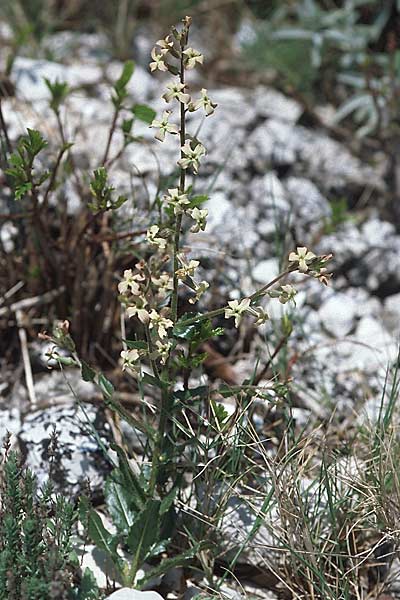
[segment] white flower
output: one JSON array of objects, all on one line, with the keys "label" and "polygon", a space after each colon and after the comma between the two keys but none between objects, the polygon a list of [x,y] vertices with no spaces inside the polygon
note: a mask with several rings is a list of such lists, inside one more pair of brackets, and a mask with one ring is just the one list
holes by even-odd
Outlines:
[{"label": "white flower", "polygon": [[135,305],[127,307],[126,311],[128,318],[137,317],[143,324],[147,324],[149,320],[149,315],[148,311],[144,308],[147,304],[146,300],[142,297],[140,304],[139,302]]},{"label": "white flower", "polygon": [[151,279],[153,284],[159,288],[160,289],[168,291],[173,289],[173,278],[168,274],[170,273],[163,272],[165,273],[161,273],[159,277],[154,276],[153,275]]},{"label": "white flower", "polygon": [[153,48],[151,52],[151,57],[153,58],[153,62],[152,63],[151,61],[149,65],[152,72],[157,70],[164,71],[168,71],[168,68],[164,61],[164,55],[166,54],[167,50],[161,50],[161,54],[157,54],[156,48]]},{"label": "white flower", "polygon": [[197,144],[193,150],[189,141],[186,141],[185,145],[181,147],[181,151],[184,157],[177,161],[180,166],[184,169],[189,169],[187,168],[192,167],[195,174],[197,174],[198,170],[199,164],[201,157],[205,155],[206,151],[203,145],[200,143]]},{"label": "white flower", "polygon": [[186,61],[185,65],[187,69],[191,69],[195,68],[196,64],[203,64],[204,58],[204,56],[198,51],[190,47],[183,51],[183,53],[186,57]]},{"label": "white flower", "polygon": [[246,298],[241,301],[235,300],[228,302],[228,306],[225,310],[225,318],[229,318],[234,317],[235,319],[235,326],[237,328],[244,313],[249,309],[251,301],[250,298]]},{"label": "white flower", "polygon": [[129,349],[121,351],[120,355],[123,362],[122,366],[122,370],[127,370],[127,369],[135,371],[136,369],[136,364],[140,357],[140,355],[137,349]]},{"label": "white flower", "polygon": [[172,344],[172,343],[168,341],[166,342],[162,342],[159,340],[156,341],[157,352],[159,353],[160,359],[162,364],[165,364],[168,358]]},{"label": "white flower", "polygon": [[209,283],[205,281],[202,281],[198,283],[195,283],[195,296],[188,299],[190,304],[195,304],[206,291],[209,287]]},{"label": "white flower", "polygon": [[204,231],[206,227],[206,219],[208,215],[208,209],[199,209],[197,206],[189,211],[191,218],[197,223],[191,227],[190,232],[196,233],[200,231]]},{"label": "white flower", "polygon": [[180,194],[178,188],[167,189],[169,194],[164,197],[167,203],[173,207],[175,215],[181,214],[185,209],[186,205],[190,204],[187,194]]},{"label": "white flower", "polygon": [[176,271],[176,274],[179,279],[184,279],[189,276],[189,277],[193,277],[195,270],[200,264],[198,260],[190,260],[188,263],[182,255],[178,255],[178,259],[182,267]]},{"label": "white flower", "polygon": [[189,107],[188,107],[190,111],[195,111],[201,108],[203,108],[207,116],[213,114],[217,104],[212,102],[208,96],[206,88],[201,88],[201,98],[195,102],[190,103]]},{"label": "white flower", "polygon": [[149,127],[153,128],[157,128],[160,130],[155,134],[155,138],[160,141],[164,141],[166,133],[177,134],[179,133],[179,129],[177,125],[169,123],[169,117],[172,111],[164,111],[161,120],[154,119]]},{"label": "white flower", "polygon": [[297,291],[292,285],[288,284],[287,285],[283,285],[280,289],[279,300],[280,303],[285,304],[290,300],[294,300],[294,297],[297,293]]},{"label": "white flower", "polygon": [[160,230],[158,226],[156,225],[152,225],[147,231],[146,235],[148,242],[159,247],[162,251],[163,250],[165,249],[167,245],[167,241],[165,238],[157,237],[157,233],[158,234]]},{"label": "white flower", "polygon": [[140,291],[139,285],[137,281],[143,281],[143,276],[139,274],[133,275],[132,268],[124,271],[123,281],[118,284],[118,290],[120,294],[125,294],[129,291],[134,295],[139,295]]},{"label": "white flower", "polygon": [[269,316],[264,309],[260,306],[254,308],[254,313],[252,309],[250,309],[251,314],[252,314],[257,317],[256,318],[255,325],[258,326],[264,324],[270,318]]},{"label": "white flower", "polygon": [[173,99],[178,99],[182,104],[187,104],[191,101],[190,95],[184,92],[185,84],[178,82],[174,82],[167,85],[167,91],[163,94],[162,98],[168,103]]},{"label": "white flower", "polygon": [[170,36],[171,35],[167,35],[165,38],[157,41],[156,44],[158,46],[164,50],[165,50],[169,51],[173,46],[173,41]]},{"label": "white flower", "polygon": [[305,273],[308,271],[308,263],[312,262],[316,257],[316,255],[305,247],[297,247],[297,253],[291,252],[289,256],[289,262],[298,263],[298,268],[300,272]]},{"label": "white flower", "polygon": [[158,313],[153,309],[150,313],[150,320],[149,329],[153,329],[154,326],[157,330],[158,336],[162,339],[167,336],[167,329],[173,327],[173,322],[169,319],[164,317]]}]

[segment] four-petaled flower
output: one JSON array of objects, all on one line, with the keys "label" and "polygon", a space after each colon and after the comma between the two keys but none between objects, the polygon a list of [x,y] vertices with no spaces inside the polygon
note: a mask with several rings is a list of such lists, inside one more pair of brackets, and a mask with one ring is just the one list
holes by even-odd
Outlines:
[{"label": "four-petaled flower", "polygon": [[194,173],[197,174],[200,160],[202,156],[204,156],[206,152],[204,147],[201,143],[197,143],[196,147],[192,149],[190,142],[186,141],[185,145],[181,147],[181,151],[184,157],[177,161],[180,166],[184,169],[193,168]]},{"label": "four-petaled flower", "polygon": [[190,47],[183,51],[183,55],[185,55],[186,59],[185,67],[188,69],[192,69],[195,68],[197,63],[199,64],[203,64],[204,58],[204,56],[198,51]]},{"label": "four-petaled flower", "polygon": [[190,204],[187,194],[181,194],[177,188],[168,189],[168,195],[165,196],[165,199],[168,204],[173,207],[175,215],[181,214],[185,209],[188,204]]},{"label": "four-petaled flower", "polygon": [[131,370],[136,371],[136,364],[140,357],[140,355],[137,349],[129,349],[121,351],[120,355],[123,362],[122,366],[122,370],[127,370],[127,369]]},{"label": "four-petaled flower", "polygon": [[171,35],[167,35],[164,39],[161,39],[156,42],[156,45],[163,49],[164,50],[169,51],[173,46],[173,41],[170,36]]},{"label": "four-petaled flower", "polygon": [[164,61],[164,57],[167,52],[167,50],[163,49],[160,54],[157,54],[156,48],[153,48],[151,52],[151,56],[154,62],[150,62],[149,67],[150,65],[150,70],[153,72],[157,70],[164,71],[162,72],[168,71],[168,67]]},{"label": "four-petaled flower", "polygon": [[283,304],[285,304],[289,301],[294,299],[294,298],[297,293],[297,291],[292,285],[288,284],[286,285],[282,285],[280,289],[279,298],[279,302]]},{"label": "four-petaled flower", "polygon": [[162,142],[165,138],[166,133],[177,134],[179,133],[179,127],[175,124],[169,123],[169,117],[172,112],[167,110],[163,112],[161,120],[154,119],[151,124],[150,127],[159,129],[159,131],[155,134],[155,138]]},{"label": "four-petaled flower", "polygon": [[180,279],[184,279],[187,277],[193,277],[195,269],[200,265],[199,261],[191,259],[188,263],[182,255],[178,255],[178,259],[181,264],[181,268],[176,271],[176,276]]},{"label": "four-petaled flower", "polygon": [[228,307],[225,308],[225,318],[229,318],[234,317],[235,319],[235,327],[239,326],[241,319],[244,313],[249,309],[251,301],[250,298],[245,298],[241,301],[235,300],[228,302]]},{"label": "four-petaled flower", "polygon": [[125,294],[129,291],[134,295],[139,295],[140,291],[139,285],[137,281],[143,281],[143,276],[138,273],[134,275],[132,269],[128,269],[124,271],[124,276],[122,281],[118,285],[118,290],[120,294]]},{"label": "four-petaled flower", "polygon": [[126,311],[128,318],[137,317],[144,324],[148,323],[149,319],[149,312],[144,308],[147,304],[146,298],[141,298],[136,304],[131,306],[127,307]]},{"label": "four-petaled flower", "polygon": [[172,344],[172,343],[168,341],[164,342],[157,340],[156,343],[157,351],[159,355],[161,363],[165,364],[168,358]]},{"label": "four-petaled flower", "polygon": [[175,99],[179,100],[182,104],[187,104],[191,101],[190,95],[184,92],[185,84],[178,82],[174,82],[167,85],[167,90],[162,97],[168,104],[171,100]]},{"label": "four-petaled flower", "polygon": [[208,96],[206,88],[201,88],[201,98],[195,102],[191,102],[188,108],[191,111],[195,111],[201,108],[203,108],[207,116],[213,114],[217,105],[216,103],[212,102]]},{"label": "four-petaled flower", "polygon": [[197,223],[191,227],[190,231],[197,234],[200,230],[204,232],[206,225],[206,219],[208,215],[208,209],[200,209],[197,207],[195,207],[189,211],[191,218]]},{"label": "four-petaled flower", "polygon": [[155,310],[153,309],[150,313],[149,318],[150,316],[150,320],[149,327],[151,329],[156,328],[159,338],[162,339],[167,336],[167,329],[173,327],[173,321],[169,319],[164,317]]},{"label": "four-petaled flower", "polygon": [[297,247],[297,253],[291,251],[288,261],[294,263],[298,263],[298,269],[300,272],[305,273],[308,271],[308,263],[312,262],[316,257],[316,255],[305,247]]},{"label": "four-petaled flower", "polygon": [[195,296],[189,298],[189,303],[191,304],[195,304],[207,290],[209,287],[209,283],[205,281],[202,281],[198,283],[194,282],[195,284]]},{"label": "four-petaled flower", "polygon": [[157,237],[157,233],[158,234],[160,230],[158,226],[156,225],[152,225],[147,231],[146,237],[147,237],[148,242],[157,246],[162,250],[166,249],[167,244],[167,240],[165,238]]}]

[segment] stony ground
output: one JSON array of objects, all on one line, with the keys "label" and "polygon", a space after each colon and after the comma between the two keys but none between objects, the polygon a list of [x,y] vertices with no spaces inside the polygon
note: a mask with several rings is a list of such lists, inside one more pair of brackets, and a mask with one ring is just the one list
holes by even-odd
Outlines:
[{"label": "stony ground", "polygon": [[[272,89],[260,86],[255,89],[228,87],[208,90],[211,98],[219,104],[214,118],[203,120],[195,113],[191,125],[209,151],[196,186],[200,192],[209,191],[209,225],[205,233],[187,241],[197,259],[201,256],[207,267],[207,279],[216,283],[221,297],[226,297],[233,288],[247,295],[278,274],[282,259],[297,245],[306,246],[318,254],[334,253],[334,278],[327,290],[314,281],[298,279],[297,312],[298,326],[290,340],[291,371],[295,392],[295,418],[301,425],[324,420],[335,410],[344,428],[377,417],[386,369],[397,360],[400,326],[400,236],[394,225],[383,217],[382,207],[386,191],[384,158],[372,155],[367,164],[356,156],[325,127],[308,127],[300,104]],[[3,107],[11,138],[15,140],[27,126],[40,129],[49,140],[56,135],[56,125],[48,107],[48,91],[41,78],[66,80],[75,90],[68,102],[67,128],[83,170],[98,167],[99,151],[106,143],[112,108],[105,79],[115,80],[122,66],[104,56],[100,37],[61,34],[49,40],[56,62],[19,57],[13,70],[17,96],[4,101]],[[46,443],[54,423],[61,433],[60,444],[63,451],[59,466],[59,480],[68,491],[76,492],[80,483],[89,473],[94,487],[100,489],[107,470],[74,405],[74,400],[60,372],[47,372],[38,343],[31,343],[31,352],[44,366],[35,379],[38,408],[21,416],[19,408],[27,406],[27,394],[22,372],[15,382],[0,382],[0,439],[9,429],[26,455],[26,462],[43,478],[46,472]],[[177,143],[173,137],[162,145],[154,140],[152,131],[143,124],[137,130],[147,143],[130,145],[125,156],[111,168],[111,181],[120,192],[133,187],[138,198],[155,192],[158,177],[171,174]],[[271,304],[272,322],[252,338],[247,354],[230,352],[230,364],[238,379],[251,373],[256,353],[269,337],[285,311],[294,309]],[[128,88],[136,101],[151,104],[160,113],[164,106],[160,97],[164,84],[139,65]],[[228,535],[246,535],[252,523],[240,506],[234,507]],[[87,411],[106,442],[111,436],[111,429],[94,402]],[[97,391],[72,373],[72,385],[81,401],[96,398]],[[346,198],[353,209],[336,224],[331,201]],[[12,252],[15,227],[7,220],[0,229],[1,239],[7,252]],[[137,229],[143,216],[131,205],[123,206],[125,228],[131,220]],[[264,565],[268,557],[261,549],[266,538],[256,541],[260,548],[245,560]],[[80,201],[75,189],[68,190],[69,209],[72,214]],[[117,153],[122,140],[116,134],[110,154]],[[259,588],[256,597],[273,598]],[[129,440],[136,452],[141,445]],[[256,424],[262,430],[262,416]]]}]

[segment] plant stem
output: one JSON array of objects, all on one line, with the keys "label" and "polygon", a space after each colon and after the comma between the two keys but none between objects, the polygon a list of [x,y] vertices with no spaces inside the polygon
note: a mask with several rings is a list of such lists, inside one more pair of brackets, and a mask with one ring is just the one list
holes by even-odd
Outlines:
[{"label": "plant stem", "polygon": [[[182,213],[176,216],[175,225],[174,241],[173,256],[173,291],[171,304],[172,318],[174,324],[177,320],[178,296],[178,289],[179,281],[176,273],[179,267],[178,256],[180,245],[180,239],[182,220]],[[181,149],[184,145],[186,136],[185,125],[185,106],[181,101],[180,106],[180,141]],[[183,53],[186,36],[184,37],[181,42],[180,76],[180,83],[185,84],[184,56]],[[186,180],[186,171],[180,166],[180,174],[179,193],[184,195]],[[181,152],[181,158],[184,158],[182,151]]]}]

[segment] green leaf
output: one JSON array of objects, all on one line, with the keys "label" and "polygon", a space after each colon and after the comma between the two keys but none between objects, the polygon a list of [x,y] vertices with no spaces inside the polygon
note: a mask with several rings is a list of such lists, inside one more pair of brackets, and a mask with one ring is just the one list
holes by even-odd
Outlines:
[{"label": "green leaf", "polygon": [[144,373],[142,378],[142,382],[146,384],[150,385],[154,387],[158,387],[160,389],[164,389],[168,384],[168,383],[157,378],[147,373]]},{"label": "green leaf", "polygon": [[162,515],[166,513],[171,508],[173,504],[178,491],[178,487],[173,487],[167,495],[162,499],[160,509],[160,515]]},{"label": "green leaf", "polygon": [[111,444],[111,448],[116,451],[119,461],[119,469],[114,470],[111,477],[124,488],[126,494],[128,494],[131,508],[134,507],[136,513],[144,508],[146,501],[146,492],[142,487],[137,477],[133,472],[126,455],[125,450],[116,444]]},{"label": "green leaf", "polygon": [[134,61],[128,59],[124,65],[123,70],[120,77],[117,81],[114,86],[115,91],[119,94],[123,90],[125,89],[130,80],[132,76],[134,71],[135,65]]},{"label": "green leaf", "polygon": [[143,350],[148,351],[148,346],[147,342],[123,339],[123,342],[125,342],[128,348],[131,349]]},{"label": "green leaf", "polygon": [[152,499],[148,501],[144,510],[139,513],[136,518],[129,531],[127,538],[127,543],[129,548],[134,555],[133,562],[133,566],[137,570],[146,558],[150,549],[159,539],[160,517],[160,501]]},{"label": "green leaf", "polygon": [[132,503],[130,496],[129,491],[111,477],[107,481],[105,487],[105,496],[108,509],[113,521],[113,523],[120,533],[127,533],[135,518],[135,512],[132,511],[130,507]]},{"label": "green leaf", "polygon": [[76,600],[98,600],[100,592],[96,582],[96,579],[92,572],[89,568],[86,568],[80,582],[79,588],[78,592],[76,596]]},{"label": "green leaf", "polygon": [[200,206],[206,202],[208,201],[209,197],[208,195],[197,195],[190,199],[190,203],[188,206],[188,208],[194,208]]},{"label": "green leaf", "polygon": [[[25,197],[25,196],[32,188],[32,184],[30,183],[23,183],[25,184],[17,185],[15,188],[15,198],[16,200],[20,200]],[[12,175],[11,174],[11,170],[8,170],[8,174]]]},{"label": "green leaf", "polygon": [[88,532],[90,537],[97,547],[109,554],[114,560],[119,558],[116,552],[117,539],[105,528],[99,514],[92,508],[89,513]]},{"label": "green leaf", "polygon": [[156,111],[150,107],[146,105],[142,104],[135,104],[131,110],[137,119],[148,124],[152,123],[156,116]]},{"label": "green leaf", "polygon": [[93,382],[96,376],[96,371],[89,366],[85,361],[81,361],[81,371],[82,379],[87,382]]},{"label": "green leaf", "polygon": [[148,581],[154,577],[164,574],[172,568],[180,566],[184,566],[187,562],[195,557],[202,550],[207,547],[207,542],[201,542],[186,551],[171,558],[165,560],[160,563],[154,568],[147,571],[146,572],[143,578],[138,581],[138,586],[141,587]]},{"label": "green leaf", "polygon": [[115,391],[115,389],[112,383],[101,373],[98,376],[98,385],[99,385],[102,392],[105,400],[111,400]]}]

